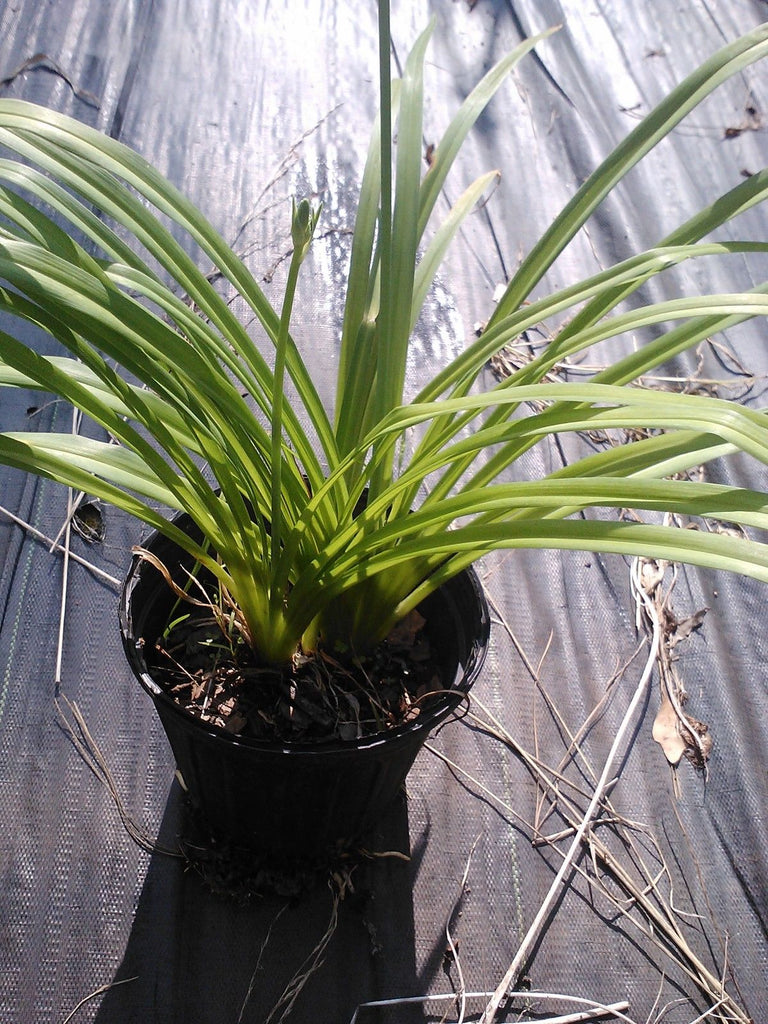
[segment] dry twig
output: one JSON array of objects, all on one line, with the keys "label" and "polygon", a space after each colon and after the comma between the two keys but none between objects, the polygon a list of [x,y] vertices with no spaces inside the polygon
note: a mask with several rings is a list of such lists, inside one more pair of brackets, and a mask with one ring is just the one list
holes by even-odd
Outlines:
[{"label": "dry twig", "polygon": [[[660,640],[660,630],[658,626],[654,631],[649,658],[612,744],[588,808],[577,830],[568,853],[563,860],[547,895],[517,953],[480,1019],[480,1024],[493,1024],[500,1006],[510,988],[514,985],[547,918],[560,892],[560,887],[574,862],[595,816],[600,810],[606,787],[610,783],[615,764],[622,749],[625,738],[642,698],[655,661]],[[644,602],[648,600],[643,593],[641,597]]]},{"label": "dry twig", "polygon": [[[19,526],[32,537],[48,546],[49,550],[61,553],[65,551],[64,546],[56,542],[4,507],[0,505],[0,514]],[[121,587],[121,581],[98,567],[88,560],[70,550],[68,558],[82,565],[95,575],[116,588]]]},{"label": "dry twig", "polygon": [[[560,853],[566,866],[575,849],[573,842],[567,854],[558,850],[555,841],[567,835],[581,835],[581,841],[588,849],[593,873],[591,877],[586,867],[571,861],[571,867],[586,879],[590,887],[596,885],[599,892],[688,976],[712,1002],[705,1018],[747,1024],[749,1018],[725,989],[725,970],[720,978],[707,968],[691,947],[678,922],[681,913],[672,904],[672,876],[659,845],[649,828],[616,815],[604,791],[599,820],[595,809],[595,818],[587,829],[583,828],[586,818],[575,802],[583,792],[566,780],[559,769],[548,768],[538,756],[531,755],[511,736],[476,697],[473,702],[481,709],[486,720],[473,716],[479,725],[514,751],[549,795],[568,827],[559,835],[550,839],[549,845]],[[623,848],[630,854],[642,878],[639,882],[596,835],[596,825],[608,827],[619,836]],[[658,866],[651,868],[632,837],[632,833],[641,832],[653,851]],[[640,607],[647,608],[648,594],[643,591],[637,563],[633,566],[633,584]],[[607,874],[626,896],[624,903],[601,881],[601,872]],[[521,816],[485,787],[481,787],[498,805],[521,821]],[[593,778],[595,774],[581,746],[576,752],[587,774]],[[660,634],[661,626],[652,603],[649,612],[655,635]],[[668,903],[658,888],[663,879],[668,879],[670,890]],[[458,766],[451,763],[452,769],[462,772],[475,786],[481,785]],[[536,842],[537,826],[527,826]],[[522,965],[522,958],[519,954],[515,963]],[[605,766],[601,780],[607,778]]]},{"label": "dry twig", "polygon": [[[611,1014],[617,1019],[629,1024],[636,1024],[622,1012],[628,1008],[628,1004],[624,1001],[611,1004],[605,1004],[585,998],[558,993],[521,991],[508,993],[510,999],[520,998],[527,1004],[534,1002],[558,1002],[569,1003],[586,1008],[574,1014],[549,1018],[549,1022],[540,1020],[538,1024],[571,1024],[578,1021],[587,1021]],[[349,1024],[357,1024],[360,1012],[367,1009],[381,1009],[390,1007],[412,1005],[426,1005],[455,999],[455,992],[405,997],[365,1002],[357,1007]],[[482,991],[465,993],[467,1000],[488,999],[493,993]]]},{"label": "dry twig", "polygon": [[296,1001],[310,979],[322,967],[324,954],[337,928],[339,907],[346,894],[352,888],[350,875],[335,873],[329,881],[329,887],[332,891],[332,906],[328,927],[319,941],[287,984],[278,1001],[265,1019],[264,1024],[270,1024],[280,1012],[277,1024],[282,1024],[291,1014]]}]

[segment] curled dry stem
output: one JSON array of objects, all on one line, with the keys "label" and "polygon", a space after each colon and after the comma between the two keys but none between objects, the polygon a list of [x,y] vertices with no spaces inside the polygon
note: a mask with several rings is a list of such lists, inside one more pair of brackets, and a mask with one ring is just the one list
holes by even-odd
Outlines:
[{"label": "curled dry stem", "polygon": [[134,554],[150,564],[159,572],[170,589],[178,599],[194,606],[204,608],[209,611],[225,637],[229,637],[232,632],[233,619],[236,633],[248,641],[249,635],[247,624],[242,613],[237,605],[220,585],[222,596],[221,603],[212,601],[193,573],[188,574],[190,583],[198,588],[204,597],[196,598],[186,589],[179,586],[164,563],[150,551],[140,546],[135,546],[132,550]]},{"label": "curled dry stem", "polygon": [[[83,761],[109,793],[114,803],[126,832],[137,845],[148,852],[181,858],[182,854],[178,850],[166,847],[156,842],[144,828],[133,820],[126,808],[108,764],[98,745],[89,730],[86,722],[76,703],[69,701],[65,694],[60,694],[55,703],[62,725]],[[62,708],[60,701],[64,703],[73,718],[76,728],[68,720]]]},{"label": "curled dry stem", "polygon": [[112,988],[138,980],[138,976],[134,976],[107,983],[99,987],[81,999],[64,1019],[62,1024],[69,1024],[82,1007],[90,1001],[104,994]]},{"label": "curled dry stem", "polygon": [[347,892],[352,890],[351,879],[348,874],[335,873],[329,881],[329,887],[332,893],[332,903],[329,921],[326,931],[287,984],[276,1004],[265,1019],[264,1024],[270,1024],[274,1021],[280,1024],[288,1019],[298,998],[311,978],[321,967],[324,961],[324,954],[334,935],[338,924],[339,907]]}]

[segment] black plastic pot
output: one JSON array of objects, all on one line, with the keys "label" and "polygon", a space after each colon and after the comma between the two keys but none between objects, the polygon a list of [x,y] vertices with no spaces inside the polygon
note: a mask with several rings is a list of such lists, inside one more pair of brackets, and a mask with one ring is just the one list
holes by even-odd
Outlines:
[{"label": "black plastic pot", "polygon": [[[362,739],[319,744],[277,744],[232,735],[191,715],[163,691],[148,671],[145,655],[165,628],[176,599],[159,573],[147,562],[135,557],[123,587],[120,604],[120,627],[126,655],[134,674],[153,700],[169,740],[190,801],[212,836],[273,858],[317,859],[355,842],[373,828],[397,794],[429,732],[454,711],[478,675],[484,659],[489,631],[489,612],[475,571],[468,569],[427,599],[421,606],[433,651],[440,652],[442,677],[454,683],[414,720],[388,732]],[[183,581],[189,557],[164,536],[155,533],[144,545]]]}]

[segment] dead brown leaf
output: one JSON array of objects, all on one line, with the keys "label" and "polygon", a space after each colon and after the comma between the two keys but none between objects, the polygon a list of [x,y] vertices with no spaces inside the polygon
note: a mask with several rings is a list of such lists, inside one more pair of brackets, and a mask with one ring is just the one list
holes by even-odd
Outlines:
[{"label": "dead brown leaf", "polygon": [[711,752],[713,741],[706,724],[677,710],[668,696],[664,695],[653,726],[652,737],[661,747],[669,763],[674,766],[678,764],[684,755],[692,765],[698,768],[705,768]]},{"label": "dead brown leaf", "polygon": [[654,721],[652,733],[653,738],[662,748],[668,762],[672,765],[677,765],[685,753],[686,745],[681,736],[678,727],[678,716],[669,698],[665,696]]},{"label": "dead brown leaf", "polygon": [[667,642],[670,648],[674,647],[678,643],[687,638],[702,625],[704,619],[708,611],[707,606],[684,619],[678,620],[677,621],[673,630],[667,638]]},{"label": "dead brown leaf", "polygon": [[390,633],[387,638],[388,642],[394,645],[408,647],[413,646],[416,641],[417,634],[423,629],[426,620],[415,608],[397,624]]},{"label": "dead brown leaf", "polygon": [[661,686],[661,703],[652,728],[653,739],[660,745],[670,765],[676,766],[684,756],[696,767],[705,769],[713,745],[708,726],[682,711],[687,694],[675,666],[676,657],[672,652],[676,645],[686,639],[702,625],[708,609],[703,608],[684,618],[678,619],[671,605],[670,596],[674,583],[664,593],[663,580],[670,563],[660,560],[642,559],[639,566],[640,585],[653,603],[662,633],[657,659]]}]

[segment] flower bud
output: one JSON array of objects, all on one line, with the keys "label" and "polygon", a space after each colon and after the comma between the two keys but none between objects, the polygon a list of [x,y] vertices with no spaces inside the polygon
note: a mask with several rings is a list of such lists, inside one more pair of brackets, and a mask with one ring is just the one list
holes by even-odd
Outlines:
[{"label": "flower bud", "polygon": [[297,204],[293,199],[292,216],[292,227],[291,231],[294,248],[298,255],[303,258],[310,244],[319,215],[321,207],[313,211],[308,199],[303,199]]}]

